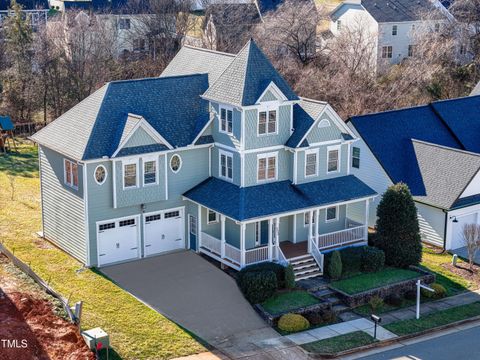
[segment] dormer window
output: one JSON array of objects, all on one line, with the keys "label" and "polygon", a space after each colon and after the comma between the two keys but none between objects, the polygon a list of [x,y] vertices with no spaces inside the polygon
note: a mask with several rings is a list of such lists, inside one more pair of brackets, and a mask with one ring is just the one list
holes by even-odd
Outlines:
[{"label": "dormer window", "polygon": [[277,131],[277,111],[275,110],[270,110],[266,111],[260,111],[259,113],[258,124],[258,135],[262,135],[275,134]]},{"label": "dormer window", "polygon": [[227,109],[222,107],[220,109],[220,131],[224,133],[231,134],[232,134],[233,130],[233,112],[231,109]]}]

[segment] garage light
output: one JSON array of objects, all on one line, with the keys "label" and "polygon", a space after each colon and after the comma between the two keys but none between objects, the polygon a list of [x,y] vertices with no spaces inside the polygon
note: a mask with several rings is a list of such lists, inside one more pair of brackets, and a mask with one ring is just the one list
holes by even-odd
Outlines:
[{"label": "garage light", "polygon": [[450,220],[451,218],[453,223],[458,223],[458,221],[456,217],[457,216],[452,216],[451,215]]}]

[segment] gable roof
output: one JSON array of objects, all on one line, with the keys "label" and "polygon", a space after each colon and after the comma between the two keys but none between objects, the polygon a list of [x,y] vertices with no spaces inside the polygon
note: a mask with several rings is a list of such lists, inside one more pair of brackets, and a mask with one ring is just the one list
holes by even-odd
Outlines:
[{"label": "gable roof", "polygon": [[226,103],[235,106],[246,106],[253,105],[258,99],[268,85],[272,82],[281,90],[288,100],[299,100],[298,96],[294,93],[288,84],[276,70],[254,41],[250,40],[237,55],[225,70],[203,95],[205,99],[221,103]]},{"label": "gable roof", "polygon": [[[338,203],[377,195],[377,193],[353,175],[339,177],[296,185],[289,180],[241,188],[232,183],[217,178],[211,177],[183,194],[187,198],[233,219],[239,221],[310,208],[316,206]],[[282,201],[278,201],[278,194],[282,194]]]},{"label": "gable roof", "polygon": [[302,144],[300,143],[304,137],[308,132],[323,111],[327,105],[327,103],[308,99],[304,98],[301,98],[300,102],[294,105],[293,110],[293,126],[294,130],[292,134],[288,140],[286,146],[293,148],[301,146],[308,146],[308,143]]},{"label": "gable roof", "polygon": [[[479,131],[480,117],[474,115],[480,113],[480,97],[467,97],[463,98],[435,102],[428,105],[354,117],[349,119],[390,178],[395,183],[402,181],[408,184],[413,196],[417,197],[443,208],[453,205],[452,197],[459,196],[458,191],[444,178],[448,172],[443,166],[449,166],[459,172],[463,172],[462,168],[457,168],[455,164],[472,160],[472,153],[480,153],[480,147],[474,142],[474,135]],[[431,156],[433,162],[441,153],[449,164],[441,164],[438,158],[437,170],[429,168],[427,153]],[[473,170],[469,170],[465,170],[466,178],[461,178],[461,173],[454,177],[462,190],[472,178],[467,179]],[[417,144],[421,142],[429,143],[430,147]],[[467,151],[468,155],[463,154],[460,150]],[[443,148],[448,148],[448,152],[444,151]],[[432,145],[437,147],[432,151]]]},{"label": "gable roof", "polygon": [[179,51],[163,71],[160,77],[164,77],[180,75],[203,74],[208,74],[209,85],[213,84],[231,63],[236,55],[201,48],[197,48],[185,45]]},{"label": "gable roof", "polygon": [[333,14],[345,5],[354,5],[361,6],[379,23],[396,22],[417,21],[421,20],[423,15],[427,13],[435,19],[445,19],[448,15],[448,11],[438,2],[438,6],[435,5],[432,0],[390,0],[386,1],[382,0],[347,0],[338,6],[332,13]]},{"label": "gable roof", "polygon": [[199,97],[208,87],[207,74],[194,75],[121,81],[110,82],[56,120],[32,136],[32,140],[78,160],[87,160],[113,155],[126,131],[124,126],[131,127],[132,123],[127,122],[129,114],[134,113],[142,117],[170,144],[174,147],[180,147],[189,145],[197,135],[195,131],[209,121],[208,103]]},{"label": "gable roof", "polygon": [[[416,194],[413,199],[442,208],[447,209],[451,208],[463,192],[466,187],[480,169],[480,155],[456,149],[441,146],[416,140],[412,140],[412,142],[416,156],[418,169],[421,177],[417,178],[413,172],[412,177],[407,176],[407,184],[417,181],[422,182],[425,189],[424,194]],[[412,169],[416,164],[411,164]]]}]

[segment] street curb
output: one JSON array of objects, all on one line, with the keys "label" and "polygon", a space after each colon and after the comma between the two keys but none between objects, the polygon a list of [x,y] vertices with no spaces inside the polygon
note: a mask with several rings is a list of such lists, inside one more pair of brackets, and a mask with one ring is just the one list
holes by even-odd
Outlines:
[{"label": "street curb", "polygon": [[462,325],[480,321],[480,315],[474,317],[462,320],[430,329],[415,333],[402,336],[392,339],[379,341],[372,344],[367,345],[344,351],[335,353],[313,353],[305,350],[303,347],[299,346],[305,353],[314,358],[323,359],[333,359],[339,357],[353,354],[362,352],[368,350],[385,347],[391,345],[399,343],[406,340],[419,337],[430,334],[438,333],[444,330],[450,329],[460,325]]}]

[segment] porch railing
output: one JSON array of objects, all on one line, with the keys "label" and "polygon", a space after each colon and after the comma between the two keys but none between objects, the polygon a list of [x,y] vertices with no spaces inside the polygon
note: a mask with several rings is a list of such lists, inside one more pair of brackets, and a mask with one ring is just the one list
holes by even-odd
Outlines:
[{"label": "porch railing", "polygon": [[347,244],[354,242],[365,240],[366,225],[361,225],[363,226],[359,226],[326,234],[319,235],[317,239],[318,249],[323,249],[342,245]]},{"label": "porch railing", "polygon": [[315,243],[314,239],[313,238],[308,241],[311,241],[311,254],[315,260],[321,271],[323,274],[324,262],[324,256],[320,251]]},{"label": "porch railing", "polygon": [[218,254],[216,255],[221,255],[221,240],[214,237],[206,233],[202,232],[201,235],[201,239],[200,246],[207,249],[212,252]]},{"label": "porch railing", "polygon": [[279,246],[277,247],[278,261],[279,263],[285,266],[289,264],[289,262],[281,249],[281,247]]},{"label": "porch railing", "polygon": [[245,261],[246,265],[257,263],[264,262],[269,260],[268,246],[264,246],[248,250],[245,253]]},{"label": "porch railing", "polygon": [[225,244],[225,258],[231,261],[235,262],[239,264],[241,263],[241,250],[229,244]]}]

